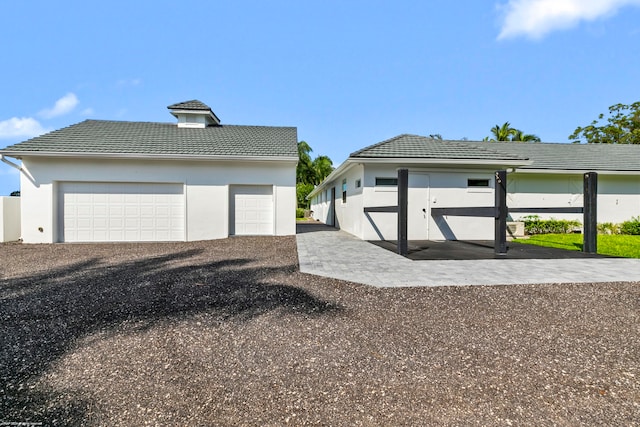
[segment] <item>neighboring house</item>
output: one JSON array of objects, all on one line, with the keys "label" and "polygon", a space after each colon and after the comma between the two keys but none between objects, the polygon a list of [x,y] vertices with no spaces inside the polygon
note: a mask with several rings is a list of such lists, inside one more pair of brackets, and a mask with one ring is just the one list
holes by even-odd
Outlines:
[{"label": "neighboring house", "polygon": [[1,149],[0,155],[21,160],[21,213],[23,241],[29,243],[132,241],[189,241],[223,238],[233,235],[294,235],[295,231],[297,132],[295,127],[279,127],[222,125],[209,106],[195,100],[169,106],[170,113],[177,118],[177,123],[157,123],[89,120]]},{"label": "neighboring house", "polygon": [[[508,169],[507,204],[510,208],[537,207],[582,207],[583,173],[598,172],[598,222],[622,222],[640,214],[640,145],[562,144],[499,142],[444,141],[415,135],[401,135],[352,153],[324,182],[317,186],[309,196],[314,218],[344,230],[364,240],[394,240],[397,236],[397,214],[393,212],[366,212],[364,208],[397,206],[397,171],[401,168],[409,169],[408,210],[408,239],[413,240],[481,240],[494,238],[494,218],[431,215],[431,208],[494,206],[494,171]],[[543,217],[582,219],[581,214],[537,214]],[[516,220],[528,214],[512,214],[512,219]]]}]

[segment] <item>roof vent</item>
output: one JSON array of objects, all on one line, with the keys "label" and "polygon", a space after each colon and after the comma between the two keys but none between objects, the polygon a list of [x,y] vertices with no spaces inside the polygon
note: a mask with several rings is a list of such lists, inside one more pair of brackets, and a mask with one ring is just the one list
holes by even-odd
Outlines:
[{"label": "roof vent", "polygon": [[208,126],[216,126],[220,125],[220,120],[213,112],[209,106],[198,100],[192,100],[174,104],[167,107],[170,111],[172,115],[178,119],[178,127],[193,128],[204,128]]}]

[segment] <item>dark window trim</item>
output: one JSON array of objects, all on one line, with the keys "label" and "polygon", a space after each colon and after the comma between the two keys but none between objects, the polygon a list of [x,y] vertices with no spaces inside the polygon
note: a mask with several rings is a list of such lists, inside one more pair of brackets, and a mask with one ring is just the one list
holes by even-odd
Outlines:
[{"label": "dark window trim", "polygon": [[389,187],[396,186],[398,185],[398,181],[397,177],[392,178],[390,177],[376,177],[375,180],[375,186],[385,186]]},{"label": "dark window trim", "polygon": [[469,178],[467,181],[467,187],[472,188],[490,188],[490,181],[489,179],[485,179]]}]

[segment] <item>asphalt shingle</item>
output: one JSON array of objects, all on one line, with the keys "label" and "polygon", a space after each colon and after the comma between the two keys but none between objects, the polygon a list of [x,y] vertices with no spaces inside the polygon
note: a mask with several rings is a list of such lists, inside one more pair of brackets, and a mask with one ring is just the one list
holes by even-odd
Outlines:
[{"label": "asphalt shingle", "polygon": [[481,145],[487,146],[505,153],[526,157],[534,162],[530,165],[521,168],[526,169],[573,170],[580,171],[596,171],[600,170],[613,171],[640,171],[640,145],[634,144],[588,144],[554,143],[488,142],[482,142]]},{"label": "asphalt shingle", "polygon": [[364,148],[351,154],[350,158],[419,158],[442,159],[495,160],[513,160],[520,161],[528,159],[522,156],[502,152],[483,145],[459,141],[439,140],[416,135],[403,134]]},{"label": "asphalt shingle", "polygon": [[191,101],[186,101],[178,103],[173,104],[167,107],[168,109],[172,109],[195,110],[212,110],[209,106],[202,102],[198,100],[189,100]]},{"label": "asphalt shingle", "polygon": [[229,125],[211,126],[204,128],[179,128],[173,123],[132,122],[91,120],[86,121],[15,144],[0,150],[2,154],[16,156],[50,153],[77,153],[103,155],[112,154],[169,155],[243,157],[270,157],[297,158],[297,131],[295,127],[278,127]]},{"label": "asphalt shingle", "polygon": [[529,160],[532,164],[518,167],[524,169],[568,170],[585,171],[640,171],[640,145],[626,144],[591,144],[547,143],[497,142],[459,141],[441,140],[415,135],[403,134],[351,153],[350,158],[405,158],[483,160]]}]

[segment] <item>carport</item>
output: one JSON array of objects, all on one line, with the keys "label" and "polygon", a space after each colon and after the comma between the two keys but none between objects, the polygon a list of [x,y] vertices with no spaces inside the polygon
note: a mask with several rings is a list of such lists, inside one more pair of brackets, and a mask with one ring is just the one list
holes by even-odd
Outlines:
[{"label": "carport", "polygon": [[[584,218],[583,245],[582,251],[587,254],[597,254],[597,173],[591,172],[583,174],[584,182],[583,190],[584,200],[584,207],[533,207],[509,209],[507,205],[507,170],[500,170],[495,172],[495,206],[467,207],[453,207],[431,208],[431,216],[442,216],[493,217],[495,221],[493,248],[493,256],[501,258],[506,257],[508,251],[507,240],[507,219],[509,212],[548,213],[582,213]],[[397,233],[398,239],[394,241],[381,241],[375,243],[387,249],[394,248],[397,253],[403,256],[409,256],[408,225],[408,180],[409,172],[407,168],[402,168],[397,171],[398,195],[397,206],[369,207],[364,208],[364,213],[377,212],[397,212]],[[438,258],[435,250],[427,251],[431,247],[438,245],[434,242],[413,242],[413,256],[417,259],[486,259],[485,250],[480,249],[488,246],[490,242],[467,244],[460,244],[441,242],[442,248],[446,247],[453,258]],[[534,251],[522,247],[516,243],[514,247],[519,249],[511,257],[522,258],[531,258],[527,254]],[[558,255],[550,252],[547,259],[551,259]],[[538,258],[542,256],[544,252],[537,250]],[[472,247],[478,250],[472,252]]]},{"label": "carport", "polygon": [[[538,248],[527,245],[522,257],[515,258],[520,245],[512,246],[507,256],[494,259],[492,241],[483,246],[480,242],[449,241],[445,242],[427,242],[431,247],[426,250],[450,257],[421,262],[399,255],[393,250],[386,250],[348,233],[320,223],[307,224],[298,224],[297,245],[300,272],[307,273],[379,287],[501,285],[554,283],[580,283],[640,281],[640,260],[599,256],[575,251],[553,250],[544,255],[547,248]],[[454,259],[453,254],[470,250],[476,258]],[[559,257],[562,252],[567,258]]]},{"label": "carport", "polygon": [[[545,259],[550,260],[596,258],[612,258],[607,256],[584,252],[538,246],[513,242],[507,242],[507,251],[503,254],[495,254],[494,241],[470,241],[454,240],[442,241],[408,240],[406,258],[414,261],[427,260],[476,260],[499,259]],[[397,241],[368,241],[372,244],[393,252],[397,252]]]}]

